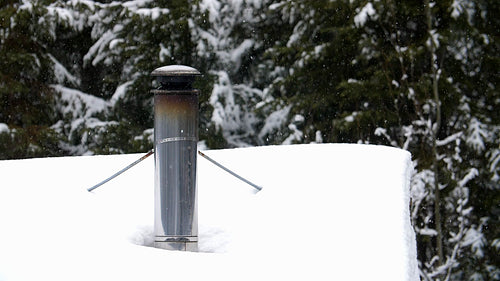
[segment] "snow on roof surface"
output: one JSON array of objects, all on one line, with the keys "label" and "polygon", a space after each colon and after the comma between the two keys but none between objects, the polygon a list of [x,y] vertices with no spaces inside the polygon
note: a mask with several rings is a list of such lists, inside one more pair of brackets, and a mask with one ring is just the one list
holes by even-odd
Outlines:
[{"label": "snow on roof surface", "polygon": [[198,157],[199,253],[173,252],[149,247],[153,240],[153,206],[154,164],[153,156],[89,194],[86,189],[139,158],[139,154],[123,155],[71,157],[0,161],[0,224],[2,231],[0,242],[0,280],[254,280],[258,279],[293,280],[418,280],[415,237],[410,224],[409,203],[409,178],[412,172],[411,157],[407,151],[382,146],[335,144],[276,146],[204,151],[211,157],[264,188],[256,194],[253,188],[226,173],[203,158]]}]

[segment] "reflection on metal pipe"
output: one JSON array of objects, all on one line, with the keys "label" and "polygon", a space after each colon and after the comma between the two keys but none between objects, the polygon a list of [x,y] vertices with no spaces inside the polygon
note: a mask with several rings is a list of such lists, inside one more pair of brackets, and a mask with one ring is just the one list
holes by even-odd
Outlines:
[{"label": "reflection on metal pipe", "polygon": [[174,65],[159,68],[152,72],[152,76],[156,76],[162,87],[152,91],[154,95],[154,114],[155,166],[155,220],[154,224],[155,240],[155,247],[164,249],[196,251],[198,238],[197,217],[196,161],[198,134],[198,90],[192,89],[192,83],[200,73],[194,68]]}]

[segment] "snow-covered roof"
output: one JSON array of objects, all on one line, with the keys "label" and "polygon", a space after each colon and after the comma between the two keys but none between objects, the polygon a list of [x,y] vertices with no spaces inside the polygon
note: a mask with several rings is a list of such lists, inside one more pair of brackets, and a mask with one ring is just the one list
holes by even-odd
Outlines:
[{"label": "snow-covered roof", "polygon": [[412,171],[411,156],[407,151],[381,146],[337,144],[314,144],[308,145],[274,146],[204,151],[209,156],[264,188],[260,193],[202,158],[198,157],[199,253],[166,251],[150,247],[153,241],[153,207],[154,165],[152,156],[120,176],[89,194],[86,189],[137,159],[140,155],[89,156],[0,161],[0,280],[248,280],[418,280],[415,237],[410,223],[409,204],[409,179]]}]

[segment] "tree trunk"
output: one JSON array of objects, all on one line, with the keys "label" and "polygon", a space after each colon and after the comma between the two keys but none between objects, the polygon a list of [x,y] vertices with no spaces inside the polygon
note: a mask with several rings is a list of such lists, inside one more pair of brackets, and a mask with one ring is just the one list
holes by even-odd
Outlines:
[{"label": "tree trunk", "polygon": [[437,234],[436,241],[436,246],[440,264],[444,264],[443,241],[441,209],[441,199],[439,185],[439,173],[438,162],[437,141],[439,128],[441,127],[441,107],[438,86],[439,78],[436,51],[436,46],[434,40],[434,36],[432,32],[432,15],[429,0],[425,0],[424,3],[427,22],[428,34],[430,41],[429,45],[431,70],[433,99],[435,104],[435,121],[431,129],[433,161],[434,183],[434,193],[435,199],[434,203],[435,221],[435,226]]}]

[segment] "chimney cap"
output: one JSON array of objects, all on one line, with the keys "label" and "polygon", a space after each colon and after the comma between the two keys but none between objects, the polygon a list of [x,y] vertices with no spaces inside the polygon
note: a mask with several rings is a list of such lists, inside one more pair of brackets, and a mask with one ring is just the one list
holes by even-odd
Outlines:
[{"label": "chimney cap", "polygon": [[151,74],[153,76],[200,76],[201,74],[198,70],[192,67],[183,65],[169,65],[161,67],[160,67],[154,70]]},{"label": "chimney cap", "polygon": [[160,86],[159,90],[187,90],[191,89],[194,82],[197,76],[201,76],[201,73],[196,69],[188,66],[182,65],[168,65],[155,69],[151,74],[151,76],[156,77],[161,86]]}]

